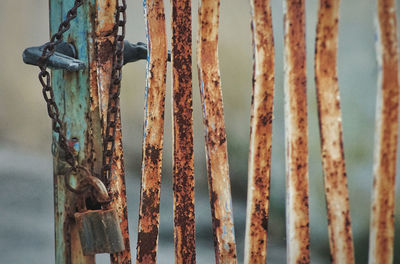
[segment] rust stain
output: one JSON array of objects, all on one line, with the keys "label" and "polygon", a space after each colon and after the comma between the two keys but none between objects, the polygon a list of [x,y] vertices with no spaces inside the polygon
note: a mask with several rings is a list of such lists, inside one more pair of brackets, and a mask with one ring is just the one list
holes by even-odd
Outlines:
[{"label": "rust stain", "polygon": [[270,1],[251,0],[252,16],[252,21],[251,25],[253,36],[254,57],[253,64],[253,79],[250,133],[249,166],[248,171],[248,186],[247,209],[245,244],[245,252],[244,263],[266,263],[267,251],[268,212],[269,206],[270,182],[272,135],[273,107],[274,85],[274,45],[272,19]]},{"label": "rust stain", "polygon": [[219,1],[207,0],[202,0],[199,9],[199,21],[198,44],[197,51],[201,98],[203,107],[203,120],[206,132],[205,134],[208,177],[214,240],[216,263],[236,263],[237,259],[233,220],[231,196],[226,135],[224,121],[222,95],[220,80],[218,55],[217,49],[218,43]]},{"label": "rust stain", "polygon": [[191,0],[172,0],[172,57],[173,79],[173,143],[174,147],[173,166],[174,218],[175,263],[195,263],[196,259],[195,250],[195,223],[194,200],[194,168],[193,135],[192,100],[192,40],[191,36],[192,32],[191,21]]},{"label": "rust stain", "polygon": [[354,252],[351,226],[347,180],[344,155],[339,91],[337,73],[337,42],[339,14],[339,0],[321,0],[318,15],[317,35],[316,39],[315,62],[315,76],[317,92],[317,97],[321,138],[322,164],[325,177],[325,191],[328,214],[328,224],[330,243],[330,247],[332,263],[354,263]]},{"label": "rust stain", "polygon": [[145,11],[146,25],[148,40],[148,45],[150,53],[147,68],[147,79],[145,96],[144,125],[144,135],[142,153],[142,170],[141,193],[139,209],[139,218],[136,263],[156,263],[157,248],[158,240],[159,216],[161,186],[162,157],[163,145],[164,110],[166,85],[167,49],[166,29],[164,9],[164,4],[162,0],[145,0]]},{"label": "rust stain", "polygon": [[285,103],[285,125],[286,165],[286,186],[287,190],[286,201],[286,219],[287,224],[286,228],[287,242],[287,263],[310,263],[310,255],[309,246],[310,242],[309,233],[309,218],[308,187],[309,183],[308,176],[308,142],[307,107],[306,64],[305,12],[305,1],[301,0],[297,1],[286,1],[285,20],[285,85],[284,89]]},{"label": "rust stain", "polygon": [[[112,46],[115,38],[110,33],[115,23],[115,14],[117,1],[103,0],[97,2],[97,16],[95,32],[96,32],[95,46],[96,54],[96,63],[99,113],[101,118],[101,129],[104,134],[105,129],[109,96],[108,92],[110,85],[113,57]],[[125,175],[124,171],[121,126],[121,121],[119,103],[118,99],[116,123],[115,147],[111,171],[112,176],[109,183],[108,189],[111,201],[108,207],[116,209],[120,221],[120,225],[125,246],[125,250],[121,252],[110,254],[110,261],[114,264],[126,264],[131,263],[131,259],[129,235],[126,196]],[[98,160],[101,160],[102,155],[99,156]]]},{"label": "rust stain", "polygon": [[396,159],[398,135],[399,89],[398,66],[398,55],[397,30],[395,0],[377,0],[378,28],[378,36],[377,51],[379,70],[377,104],[377,113],[375,143],[374,170],[374,178],[370,235],[369,263],[382,263],[384,264],[393,262],[395,191]]}]

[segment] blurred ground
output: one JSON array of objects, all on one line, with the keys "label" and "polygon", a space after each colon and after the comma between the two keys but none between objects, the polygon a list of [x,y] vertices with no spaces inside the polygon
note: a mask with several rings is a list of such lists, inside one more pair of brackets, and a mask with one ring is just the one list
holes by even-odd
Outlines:
[{"label": "blurred ground", "polygon": [[[50,145],[50,124],[37,78],[37,68],[22,64],[21,54],[24,48],[41,44],[48,40],[48,16],[47,1],[22,1],[2,0],[0,4],[1,63],[0,68],[0,180],[0,263],[50,263],[54,262],[52,175]],[[375,59],[374,14],[375,5],[373,0],[351,0],[341,2],[341,18],[339,27],[339,81],[343,114],[344,142],[349,182],[352,224],[355,242],[357,263],[367,263],[370,198],[372,179],[372,168],[377,71]],[[243,250],[249,128],[250,99],[252,68],[252,55],[250,23],[250,7],[247,0],[221,1],[220,32],[220,61],[228,142],[236,234],[239,261],[243,260]],[[272,156],[271,208],[270,212],[268,252],[269,263],[285,263],[285,192],[283,108],[283,22],[281,1],[272,1],[276,52],[276,86],[274,132]],[[313,60],[317,6],[317,0],[308,0],[307,5],[307,60],[309,105],[310,171],[311,257],[313,263],[329,263],[327,224],[321,164],[313,68]],[[129,216],[132,248],[135,249],[138,207],[145,75],[145,61],[125,66],[121,100],[129,208]],[[198,263],[214,263],[211,231],[211,219],[208,198],[202,119],[197,79],[196,60],[194,55],[193,73],[195,138],[196,207]],[[159,263],[173,263],[171,168],[171,132],[170,77],[168,83],[165,134],[165,147],[161,215]],[[127,39],[132,42],[145,41],[142,1],[129,1]],[[194,41],[197,30],[197,0],[193,4]],[[400,239],[396,235],[395,252],[396,256],[395,263],[400,263]],[[400,231],[400,208],[399,202],[396,207],[396,230]],[[167,23],[169,23],[170,7],[166,0]],[[106,263],[107,256],[99,256],[99,263]]]}]

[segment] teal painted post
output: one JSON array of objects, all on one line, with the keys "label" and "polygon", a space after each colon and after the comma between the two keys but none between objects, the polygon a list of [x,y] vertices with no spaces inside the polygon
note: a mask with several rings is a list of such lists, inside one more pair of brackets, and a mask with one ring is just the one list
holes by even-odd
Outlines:
[{"label": "teal painted post", "polygon": [[[96,0],[85,0],[83,4],[78,10],[77,16],[71,23],[71,27],[64,35],[64,40],[74,44],[77,51],[78,59],[84,61],[87,69],[77,72],[70,72],[59,70],[52,70],[52,81],[56,102],[60,111],[60,116],[65,124],[66,134],[69,145],[74,147],[80,164],[96,170],[99,166],[98,164],[87,164],[87,162],[96,149],[101,149],[101,133],[100,126],[91,120],[99,120],[99,111],[93,111],[94,106],[90,104],[90,93],[98,92],[96,86],[91,92],[90,85],[90,80],[94,78],[94,72],[90,70],[89,66],[94,59],[93,32],[96,14]],[[58,135],[53,132],[53,143],[52,150],[54,158],[54,192],[55,214],[55,263],[75,263],[95,263],[94,256],[86,257],[82,255],[79,237],[73,219],[73,215],[76,209],[77,196],[66,189],[63,175],[67,167],[63,159],[63,154],[58,145]],[[74,0],[49,0],[50,6],[50,27],[51,35],[55,33],[68,11],[74,5]],[[73,175],[70,179],[72,183],[77,182]]]}]

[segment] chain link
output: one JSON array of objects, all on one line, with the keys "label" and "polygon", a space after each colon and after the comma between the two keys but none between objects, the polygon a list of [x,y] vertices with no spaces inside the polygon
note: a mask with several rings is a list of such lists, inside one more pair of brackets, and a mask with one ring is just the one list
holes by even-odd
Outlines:
[{"label": "chain link", "polygon": [[122,75],[124,41],[125,35],[126,13],[126,0],[117,0],[116,24],[114,25],[113,32],[115,38],[113,43],[115,52],[113,58],[113,62],[112,77],[110,82],[107,118],[107,123],[103,140],[103,156],[102,177],[107,187],[111,177],[111,170],[113,159],[113,155],[115,147],[115,140],[118,110]]}]

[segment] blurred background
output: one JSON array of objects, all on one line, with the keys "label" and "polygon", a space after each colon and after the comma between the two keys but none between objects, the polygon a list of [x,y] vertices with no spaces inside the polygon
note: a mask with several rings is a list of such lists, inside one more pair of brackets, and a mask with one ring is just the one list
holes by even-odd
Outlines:
[{"label": "blurred background", "polygon": [[[49,39],[48,1],[44,0],[2,0],[0,4],[1,61],[0,66],[0,181],[0,263],[54,263],[52,167],[50,122],[37,78],[38,68],[23,64],[21,56],[24,47],[41,45]],[[371,192],[377,71],[375,48],[375,0],[351,0],[342,1],[339,28],[339,80],[342,110],[344,144],[349,186],[352,223],[357,263],[367,263]],[[236,238],[239,262],[243,261],[243,252],[247,182],[247,170],[252,68],[252,55],[249,0],[221,1],[219,51],[231,177]],[[270,221],[269,226],[268,257],[269,263],[285,263],[285,196],[283,90],[283,24],[282,1],[272,1],[276,60],[275,72],[276,76],[274,108]],[[329,252],[327,223],[321,163],[313,67],[315,32],[318,0],[307,0],[307,53],[309,128],[309,150],[311,256],[312,263],[329,263]],[[139,195],[145,76],[145,60],[124,67],[121,102],[129,210],[129,221],[133,259],[135,255]],[[204,135],[197,78],[196,57],[194,52],[193,61],[194,120],[195,160],[197,257],[198,263],[214,263],[214,257],[204,147]],[[171,169],[172,162],[171,131],[171,70],[169,65],[167,90],[160,235],[158,263],[173,263],[173,233]],[[142,1],[128,1],[127,39],[133,42],[146,41]],[[197,1],[193,1],[193,49],[195,44],[197,29]],[[395,263],[400,263],[400,238],[395,236]],[[396,235],[400,229],[400,204],[396,203]],[[166,0],[167,28],[170,37],[170,3]],[[107,255],[98,255],[98,263],[107,263]]]}]

